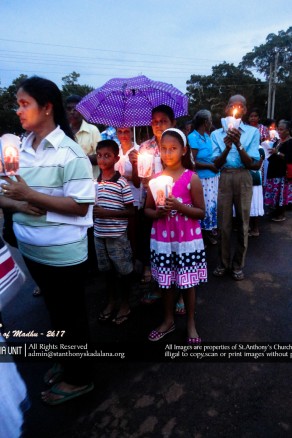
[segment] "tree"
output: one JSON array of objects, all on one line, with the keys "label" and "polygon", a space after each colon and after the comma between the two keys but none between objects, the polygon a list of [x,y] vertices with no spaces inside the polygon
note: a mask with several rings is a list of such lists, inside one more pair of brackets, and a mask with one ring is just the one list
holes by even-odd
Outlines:
[{"label": "tree", "polygon": [[244,68],[256,68],[258,72],[264,75],[266,79],[270,81],[271,86],[274,90],[277,86],[276,112],[275,113],[278,118],[284,117],[288,118],[292,118],[292,27],[288,27],[287,31],[280,30],[277,35],[272,33],[267,36],[266,43],[256,47],[250,52],[245,55],[239,65]]},{"label": "tree", "polygon": [[237,94],[243,94],[246,98],[250,109],[256,102],[258,106],[265,107],[265,94],[266,84],[262,83],[260,79],[256,79],[250,71],[245,68],[236,66],[224,62],[212,68],[212,74],[208,76],[193,75],[187,82],[187,92],[190,102],[190,115],[192,116],[200,109],[208,109],[212,112],[215,124],[220,123],[220,119],[224,114],[224,110],[227,102],[232,95]]},{"label": "tree", "polygon": [[278,32],[278,35],[272,33],[267,36],[266,43],[256,47],[250,52],[245,55],[239,65],[244,68],[250,68],[255,67],[259,73],[264,74],[265,78],[269,80],[270,72],[270,64],[275,62],[275,54],[278,54],[278,62],[277,73],[278,81],[282,82],[291,76],[292,68],[292,26],[286,32],[282,30]]},{"label": "tree", "polygon": [[73,71],[73,72],[66,76],[62,77],[63,84],[62,87],[62,93],[65,100],[69,95],[76,94],[81,96],[82,97],[86,95],[90,92],[94,90],[94,88],[88,85],[82,85],[78,84],[78,80],[80,76],[80,74]]},{"label": "tree", "polygon": [[20,83],[28,77],[26,75],[21,74],[20,76],[13,80],[12,84],[9,87],[0,89],[0,135],[3,135],[5,133],[11,133],[20,134],[22,131],[18,116],[16,114],[17,105],[16,100],[16,93]]},{"label": "tree", "polygon": [[[17,106],[16,101],[16,93],[20,83],[29,76],[22,74],[20,76],[13,80],[11,85],[6,88],[0,88],[0,136],[6,133],[11,133],[20,134],[23,130],[20,124],[16,111]],[[78,84],[79,73],[73,72],[62,78],[63,83],[62,92],[64,98],[71,94],[77,94],[84,96],[94,89],[93,87],[86,85],[82,85]]]}]

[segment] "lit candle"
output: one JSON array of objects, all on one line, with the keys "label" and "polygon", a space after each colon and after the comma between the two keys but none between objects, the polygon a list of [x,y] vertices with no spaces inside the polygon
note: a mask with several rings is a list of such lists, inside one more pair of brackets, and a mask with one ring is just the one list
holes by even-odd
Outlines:
[{"label": "lit candle", "polygon": [[271,130],[269,131],[270,137],[270,139],[273,140],[275,139],[277,133],[276,130]]},{"label": "lit candle", "polygon": [[229,116],[221,119],[221,122],[224,130],[227,132],[228,129],[232,129],[234,128],[238,129],[238,128],[240,124],[241,120],[239,117],[238,119],[235,117],[238,111],[236,108],[233,111],[232,116]]},{"label": "lit candle", "polygon": [[152,174],[153,161],[154,157],[153,155],[146,152],[145,153],[139,154],[138,155],[138,176],[141,178],[146,178],[151,176]]},{"label": "lit candle", "polygon": [[0,158],[1,156],[4,162],[1,163],[1,175],[7,175],[12,176],[18,174],[19,166],[19,153],[20,141],[19,137],[13,134],[5,134],[1,137],[0,146]]}]

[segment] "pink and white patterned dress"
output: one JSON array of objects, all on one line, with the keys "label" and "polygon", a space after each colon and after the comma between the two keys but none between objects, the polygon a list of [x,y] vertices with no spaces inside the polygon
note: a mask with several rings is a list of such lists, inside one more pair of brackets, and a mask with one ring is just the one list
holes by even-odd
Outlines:
[{"label": "pink and white patterned dress", "polygon": [[[207,281],[207,269],[206,258],[199,220],[193,219],[181,214],[176,211],[171,211],[170,215],[153,221],[150,246],[151,252],[151,269],[153,277],[158,283],[161,288],[170,289],[173,285],[180,289],[186,289]],[[174,184],[172,191],[173,196],[181,202],[190,206],[192,205],[191,192],[191,179],[194,172],[190,170],[186,170]]]}]

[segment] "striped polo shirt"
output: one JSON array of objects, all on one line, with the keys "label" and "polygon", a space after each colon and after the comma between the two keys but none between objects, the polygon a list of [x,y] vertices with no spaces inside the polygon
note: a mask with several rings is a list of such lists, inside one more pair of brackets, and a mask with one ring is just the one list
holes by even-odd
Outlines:
[{"label": "striped polo shirt", "polygon": [[[99,207],[115,210],[125,210],[125,205],[134,203],[134,199],[129,185],[126,179],[120,175],[120,174],[117,170],[115,174],[109,181],[102,181],[102,175],[99,176],[97,180],[97,203]],[[94,236],[101,238],[110,237],[115,238],[121,236],[126,231],[128,223],[128,218],[94,218]]]},{"label": "striped polo shirt", "polygon": [[[94,204],[95,196],[91,164],[80,146],[66,135],[58,126],[41,142],[36,151],[32,147],[34,136],[32,132],[23,142],[20,149],[20,174],[32,189],[51,196],[58,196],[71,197],[78,203]],[[14,229],[21,253],[28,258],[40,263],[55,266],[68,266],[78,264],[87,259],[87,227],[72,223],[73,216],[68,215],[69,223],[49,222],[46,215],[34,216],[18,212],[13,215]]]}]

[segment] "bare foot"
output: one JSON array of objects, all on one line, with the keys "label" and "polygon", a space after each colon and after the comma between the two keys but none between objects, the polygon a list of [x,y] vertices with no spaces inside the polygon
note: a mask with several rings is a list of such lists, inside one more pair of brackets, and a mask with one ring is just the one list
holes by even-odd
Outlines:
[{"label": "bare foot", "polygon": [[190,322],[188,325],[187,329],[188,337],[191,338],[198,338],[199,336],[199,335],[196,329],[194,322]]}]

